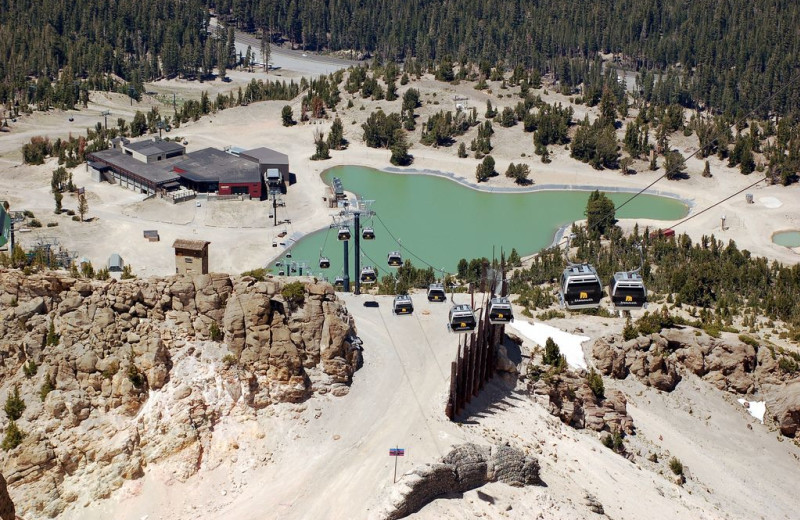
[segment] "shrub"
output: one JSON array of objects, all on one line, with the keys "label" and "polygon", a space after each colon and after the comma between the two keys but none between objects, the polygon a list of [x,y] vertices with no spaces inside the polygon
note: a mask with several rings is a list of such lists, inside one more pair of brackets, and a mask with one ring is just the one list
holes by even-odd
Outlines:
[{"label": "shrub", "polygon": [[135,388],[140,389],[145,385],[146,381],[145,377],[134,363],[133,354],[132,352],[130,358],[130,363],[127,372],[128,378]]},{"label": "shrub", "polygon": [[778,362],[778,366],[781,371],[785,373],[792,374],[798,371],[798,363],[793,359],[789,357],[781,357]]},{"label": "shrub", "polygon": [[266,279],[267,271],[265,268],[259,268],[244,272],[243,271],[242,276],[247,276],[255,278],[258,281],[263,281]]},{"label": "shrub", "polygon": [[603,380],[601,374],[597,373],[593,368],[587,376],[587,382],[594,395],[601,400],[604,396],[604,385]]},{"label": "shrub", "polygon": [[52,227],[57,227],[59,225],[58,222],[49,222],[48,224],[47,222],[47,227],[51,228]]},{"label": "shrub", "polygon": [[745,335],[739,335],[738,338],[742,342],[751,346],[755,349],[758,350],[759,346],[759,344],[757,340],[749,336]]},{"label": "shrub", "polygon": [[621,454],[625,452],[624,437],[622,433],[618,431],[613,431],[612,433],[607,435],[601,439],[601,441],[605,447],[606,447],[617,453]]},{"label": "shrub", "polygon": [[632,323],[630,317],[628,317],[625,325],[623,329],[623,339],[626,341],[637,338],[639,334],[638,330]]},{"label": "shrub", "polygon": [[130,265],[124,265],[121,274],[121,279],[135,279],[136,275],[132,274],[132,271]]},{"label": "shrub", "polygon": [[19,388],[16,384],[12,393],[8,395],[4,408],[6,414],[10,420],[14,421],[20,418],[26,407],[24,402],[19,395]]},{"label": "shrub", "polygon": [[34,360],[28,360],[30,361],[23,366],[23,371],[26,377],[26,378],[30,378],[36,375],[38,369],[37,365]]},{"label": "shrub", "polygon": [[6,434],[0,446],[5,452],[13,449],[20,445],[26,435],[17,425],[15,421],[11,420],[6,431]]},{"label": "shrub", "polygon": [[297,281],[286,284],[281,290],[281,294],[289,304],[291,307],[300,306],[304,303],[305,291],[305,286],[302,282]]},{"label": "shrub", "polygon": [[684,467],[680,460],[673,456],[669,461],[669,467],[672,472],[676,475],[683,475],[684,471]]},{"label": "shrub", "polygon": [[80,216],[79,218],[76,214],[75,216],[72,216],[72,221],[74,221],[79,222],[80,220]]},{"label": "shrub", "polygon": [[213,321],[209,328],[209,335],[211,340],[217,342],[222,340],[223,334],[218,325],[216,321]]},{"label": "shrub", "polygon": [[46,340],[46,346],[55,346],[59,344],[60,335],[56,333],[54,323],[51,319]]},{"label": "shrub", "polygon": [[33,219],[29,221],[28,226],[32,228],[41,228],[42,226],[41,222],[37,219]]},{"label": "shrub", "polygon": [[226,354],[222,359],[223,364],[227,367],[230,367],[236,364],[238,360],[234,354]]},{"label": "shrub", "polygon": [[558,366],[561,362],[564,357],[561,355],[560,350],[558,346],[550,336],[546,339],[545,350],[543,357],[543,363],[553,366]]},{"label": "shrub", "polygon": [[39,395],[42,402],[45,402],[46,396],[55,388],[49,377],[46,377],[44,381],[40,387]]}]

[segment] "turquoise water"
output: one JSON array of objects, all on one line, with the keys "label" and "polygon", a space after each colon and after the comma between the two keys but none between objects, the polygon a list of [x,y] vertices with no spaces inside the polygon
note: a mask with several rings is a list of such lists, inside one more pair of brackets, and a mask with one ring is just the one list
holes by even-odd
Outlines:
[{"label": "turquoise water", "polygon": [[796,247],[800,247],[800,231],[786,231],[773,234],[772,238],[773,242],[779,245],[792,248]]},{"label": "turquoise water", "polygon": [[[361,198],[375,201],[372,208],[380,218],[362,219],[362,226],[374,227],[376,239],[371,241],[361,240],[363,253],[361,265],[377,265],[380,276],[392,270],[386,264],[388,252],[401,248],[389,233],[401,241],[404,260],[409,257],[417,268],[427,264],[453,273],[460,258],[493,257],[499,258],[501,247],[507,254],[515,247],[522,257],[548,247],[560,227],[583,217],[589,191],[543,191],[527,193],[489,193],[472,189],[442,177],[388,173],[364,167],[341,166],[323,172],[323,180],[329,184],[333,177],[340,177],[346,191],[355,193]],[[316,275],[323,271],[318,266],[320,250],[324,245],[323,256],[330,258],[331,266],[323,274],[332,278],[342,273],[343,242],[337,242],[336,229],[326,229],[305,237],[292,247],[292,258],[288,261],[305,262]],[[688,208],[684,203],[670,198],[642,194],[617,212],[617,218],[644,218],[674,220],[687,216]],[[618,205],[631,197],[630,193],[610,193],[609,197]],[[353,239],[349,242],[351,278],[354,270]]]}]

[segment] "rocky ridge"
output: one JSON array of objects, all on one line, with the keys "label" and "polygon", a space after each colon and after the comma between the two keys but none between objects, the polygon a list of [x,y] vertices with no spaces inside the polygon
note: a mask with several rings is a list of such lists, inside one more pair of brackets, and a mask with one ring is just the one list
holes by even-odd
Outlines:
[{"label": "rocky ridge", "polygon": [[[188,478],[213,459],[215,426],[228,415],[256,414],[272,404],[303,401],[316,394],[344,395],[362,359],[352,321],[329,284],[306,282],[300,286],[302,303],[281,293],[287,285],[276,279],[262,282],[249,277],[232,278],[223,274],[103,282],[77,279],[55,273],[27,276],[15,271],[0,271],[0,396],[5,399],[16,385],[26,406],[18,425],[27,434],[20,445],[0,455],[0,465],[16,498],[17,508],[28,519],[56,516],[72,503],[77,505],[108,496],[127,480],[141,477],[149,464],[168,459],[174,462],[176,479]],[[5,432],[10,422],[3,415],[0,425]]]},{"label": "rocky ridge", "polygon": [[624,341],[619,335],[607,335],[595,341],[592,350],[595,365],[601,374],[622,380],[631,374],[644,384],[666,392],[674,390],[685,374],[693,374],[720,390],[749,397],[754,400],[765,400],[767,409],[765,420],[774,423],[785,436],[794,437],[800,427],[800,374],[784,371],[778,363],[782,355],[769,345],[760,345],[756,341],[729,333],[722,333],[719,339],[693,328],[665,329],[658,333]]}]

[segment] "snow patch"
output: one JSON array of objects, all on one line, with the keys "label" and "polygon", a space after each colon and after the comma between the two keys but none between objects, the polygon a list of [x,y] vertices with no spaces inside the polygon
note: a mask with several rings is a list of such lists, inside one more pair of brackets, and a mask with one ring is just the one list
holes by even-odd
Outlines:
[{"label": "snow patch", "polygon": [[576,368],[588,369],[581,344],[591,338],[572,334],[552,326],[541,323],[534,323],[515,321],[510,324],[510,326],[529,339],[544,347],[548,337],[551,337],[558,346],[562,354],[565,355],[567,362],[571,367]]},{"label": "snow patch", "polygon": [[764,422],[764,417],[766,410],[765,401],[748,401],[744,399],[738,399],[737,401],[745,407],[750,415],[759,420],[762,425]]},{"label": "snow patch", "polygon": [[782,206],[782,202],[778,198],[772,197],[762,197],[758,199],[764,206],[771,209],[778,208]]}]

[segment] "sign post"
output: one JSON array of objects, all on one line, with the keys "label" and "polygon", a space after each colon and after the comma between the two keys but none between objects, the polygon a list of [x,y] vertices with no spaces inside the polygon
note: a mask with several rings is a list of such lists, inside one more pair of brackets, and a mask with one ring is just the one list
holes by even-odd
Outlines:
[{"label": "sign post", "polygon": [[399,457],[405,456],[404,455],[405,448],[390,448],[390,452],[389,455],[395,457],[394,474],[393,483],[396,483],[397,460],[398,456]]}]

